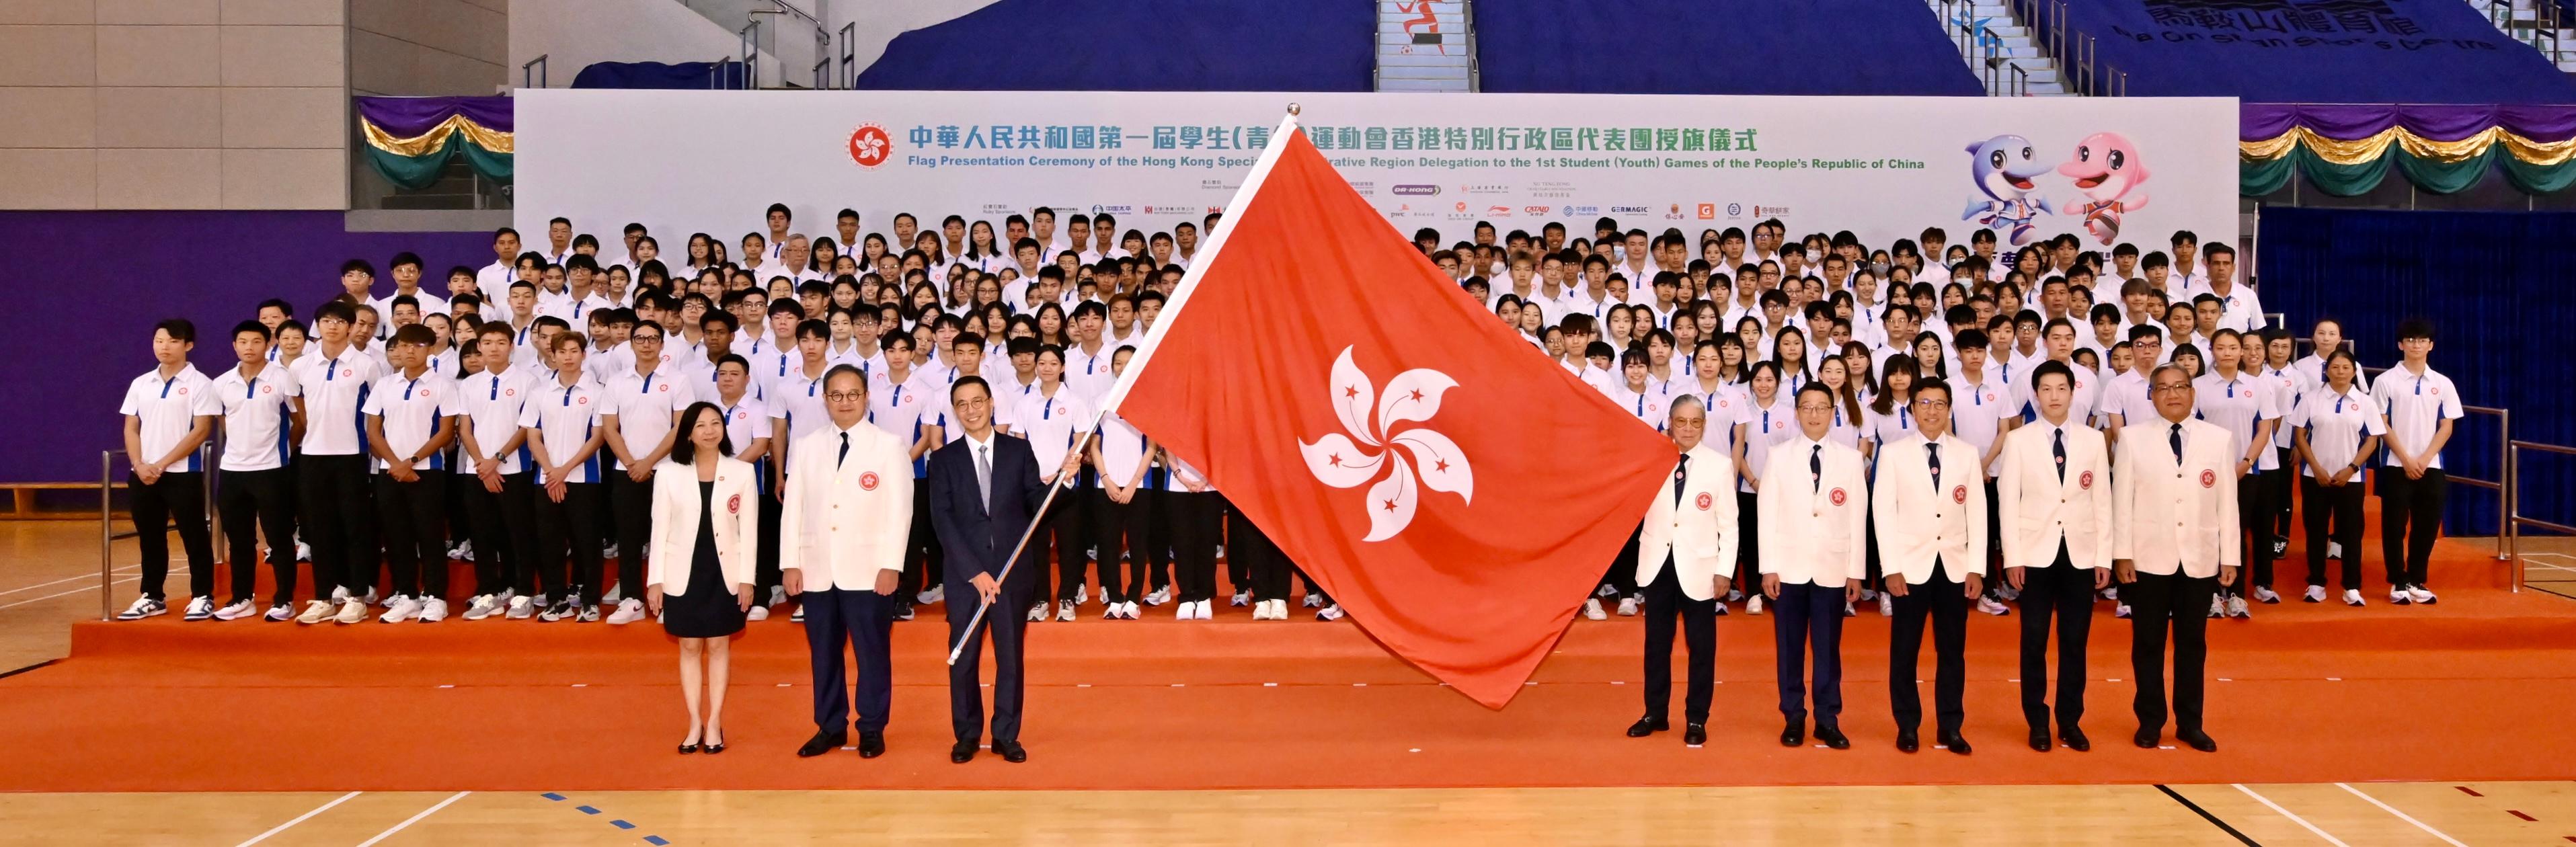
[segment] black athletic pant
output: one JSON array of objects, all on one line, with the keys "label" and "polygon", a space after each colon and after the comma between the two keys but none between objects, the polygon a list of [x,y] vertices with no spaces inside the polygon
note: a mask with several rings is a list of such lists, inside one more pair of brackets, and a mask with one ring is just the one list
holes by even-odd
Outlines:
[{"label": "black athletic pant", "polygon": [[[555,501],[541,485],[534,490],[535,544],[533,555],[516,576],[516,590],[524,596],[544,591],[556,602],[572,600],[577,589],[579,605],[594,605],[599,602],[603,544],[596,534],[602,495],[601,483],[567,483],[562,501]],[[566,572],[568,546],[572,570],[568,579]]]},{"label": "black athletic pant", "polygon": [[1139,602],[1151,588],[1147,548],[1151,545],[1144,532],[1154,492],[1139,487],[1128,503],[1116,503],[1105,489],[1087,489],[1083,492],[1091,502],[1094,536],[1097,540],[1100,578],[1108,602]]},{"label": "black athletic pant", "polygon": [[[1144,549],[1141,553],[1149,566],[1148,592],[1174,586],[1172,550],[1175,540],[1172,531],[1173,516],[1168,492],[1158,487],[1140,487],[1138,500],[1145,506],[1140,536]],[[1154,474],[1149,474],[1147,486],[1151,486]],[[1131,556],[1139,553],[1131,550]]]},{"label": "black athletic pant", "polygon": [[2045,731],[2050,720],[2048,646],[2053,617],[2058,649],[2054,716],[2059,727],[2077,727],[2084,711],[2089,633],[2097,570],[2075,567],[2062,540],[2054,561],[2046,567],[2024,568],[2018,603],[2022,612],[2020,627],[2020,678],[2022,710],[2030,727]]},{"label": "black athletic pant", "polygon": [[1757,494],[1750,492],[1738,492],[1738,529],[1740,533],[1739,556],[1735,578],[1732,583],[1734,590],[1742,590],[1748,598],[1760,595],[1758,503]]},{"label": "black athletic pant", "polygon": [[1178,602],[1193,602],[1213,599],[1216,593],[1214,549],[1218,538],[1220,495],[1210,492],[1168,491],[1158,493],[1158,501],[1168,516],[1167,528],[1172,552],[1172,577]]},{"label": "black athletic pant", "polygon": [[495,595],[506,589],[514,589],[515,579],[527,565],[534,548],[533,473],[524,472],[502,476],[502,492],[490,492],[477,474],[460,474],[451,484],[460,489],[474,549],[475,596]]},{"label": "black athletic pant", "polygon": [[1927,615],[1932,632],[1936,657],[1935,682],[1935,714],[1937,731],[1946,734],[1958,731],[1964,722],[1964,641],[1969,602],[1962,583],[1941,571],[1937,557],[1932,577],[1922,584],[1908,584],[1907,594],[1893,598],[1894,616],[1891,644],[1889,688],[1895,724],[1900,731],[1912,732],[1920,727],[1922,707],[1916,675]]},{"label": "black athletic pant", "polygon": [[[611,471],[609,483],[610,511],[614,518],[615,536],[620,555],[618,559],[618,582],[623,597],[640,601],[644,599],[644,566],[646,562],[646,548],[651,536],[651,510],[654,482],[649,478],[642,482],[633,481],[624,470]],[[766,601],[765,596],[755,600]]]},{"label": "black athletic pant", "polygon": [[[217,498],[228,547],[228,564],[233,602],[253,599],[260,534],[264,533],[273,549],[269,563],[275,585],[272,605],[291,603],[296,578],[293,511],[289,494],[292,471],[283,466],[267,470],[223,472]],[[200,586],[192,574],[192,591],[211,597],[211,576]]]},{"label": "black athletic pant", "polygon": [[2165,672],[2166,647],[2169,636],[2173,654],[2170,712],[2178,731],[2201,730],[2205,679],[2207,610],[2218,586],[2215,577],[2190,577],[2178,573],[2166,575],[2137,573],[2135,582],[2122,587],[2121,597],[2133,607],[2132,667],[2137,691],[2132,705],[2141,729],[2160,732],[2166,723],[2168,705]]},{"label": "black athletic pant", "polygon": [[190,582],[196,597],[211,595],[213,558],[204,487],[207,481],[204,472],[166,472],[149,485],[129,472],[130,515],[138,534],[142,595],[166,603],[165,585],[169,569],[168,527],[175,522],[190,569]]},{"label": "black athletic pant", "polygon": [[[2382,498],[2383,554],[2390,584],[2421,588],[2425,585],[2429,557],[2434,541],[2439,536],[2440,521],[2447,490],[2447,476],[2442,469],[2428,468],[2420,479],[2407,479],[2403,467],[2389,466],[2378,469],[2379,491]],[[2357,555],[2347,547],[2346,556]]]},{"label": "black athletic pant", "polygon": [[378,570],[374,509],[368,483],[368,458],[362,455],[306,455],[298,458],[300,525],[311,553],[316,597],[327,598],[331,587],[343,588],[354,599],[370,589]]},{"label": "black athletic pant", "polygon": [[2297,485],[2293,477],[2304,479],[2293,448],[2285,446],[2276,448],[2276,458],[2279,469],[2276,475],[2271,478],[2270,501],[2273,516],[2272,537],[2285,542],[2290,538],[2293,524],[2293,488]]},{"label": "black athletic pant", "polygon": [[[781,518],[783,511],[782,493],[770,479],[772,459],[766,457],[755,466],[759,477],[758,496],[762,498],[757,524],[759,546],[755,558],[755,605],[769,605],[770,588],[784,585],[778,558]],[[916,521],[926,520],[918,516],[921,510],[916,509]]]},{"label": "black athletic pant", "polygon": [[1225,561],[1227,584],[1233,593],[1249,593],[1253,582],[1249,567],[1250,559],[1236,541],[1245,533],[1239,527],[1244,520],[1231,503],[1220,496],[1218,507],[1223,528],[1218,544],[1226,550]]},{"label": "black athletic pant", "polygon": [[2238,530],[2230,536],[2240,547],[2242,563],[2234,583],[2222,587],[2227,595],[2244,596],[2253,585],[2269,588],[2275,576],[2270,544],[2272,521],[2270,492],[2273,485],[2269,475],[2281,472],[2254,470],[2236,479],[2239,499]]},{"label": "black athletic pant", "polygon": [[[1289,578],[1292,567],[1284,554],[1253,521],[1237,509],[1229,514],[1227,548],[1230,560],[1239,563],[1248,576],[1250,583],[1236,583],[1237,591],[1249,589],[1253,601],[1281,600],[1286,602],[1290,596]],[[1317,591],[1308,580],[1309,592]]]},{"label": "black athletic pant", "polygon": [[[1632,529],[1630,535],[1624,542],[1600,581],[1600,585],[1609,586],[1615,591],[1612,600],[1631,598],[1639,593],[1636,583],[1636,574],[1640,552],[1641,525]],[[1597,587],[1593,596],[1598,597]]]},{"label": "black athletic pant", "polygon": [[[905,544],[904,560],[905,566],[900,578],[897,592],[899,601],[926,591],[928,586],[942,585],[940,547],[930,520],[928,480],[916,477],[913,488],[913,506],[911,523]],[[1042,568],[1037,577],[1042,587],[1045,577]],[[960,603],[960,598],[945,598],[945,602]]]},{"label": "black athletic pant", "polygon": [[2361,588],[2362,571],[2360,543],[2364,493],[2364,486],[2359,479],[2352,479],[2340,486],[2323,486],[2313,477],[2301,476],[2299,482],[2305,510],[2304,517],[2308,566],[2307,585],[2326,586],[2325,565],[2329,540],[2341,545],[2341,581],[2344,589],[2357,590]]},{"label": "black athletic pant", "polygon": [[389,473],[375,474],[373,485],[391,576],[388,586],[390,594],[412,596],[423,600],[444,597],[448,587],[447,559],[443,541],[445,490],[449,474],[442,469],[420,471],[415,482],[399,482]]},{"label": "black athletic pant", "polygon": [[1645,717],[1667,719],[1672,685],[1672,650],[1677,617],[1687,649],[1687,678],[1685,696],[1685,722],[1700,725],[1708,721],[1713,692],[1716,600],[1692,600],[1681,588],[1672,557],[1668,553],[1662,568],[1645,590],[1644,695]]},{"label": "black athletic pant", "polygon": [[[1030,538],[1029,547],[1040,554],[1037,561],[1043,565],[1048,541],[1053,540],[1056,580],[1054,599],[1069,602],[1085,585],[1088,574],[1086,553],[1090,531],[1082,507],[1084,498],[1081,489],[1059,492],[1040,517],[1041,528]],[[1110,578],[1104,567],[1101,579],[1104,595]]]}]

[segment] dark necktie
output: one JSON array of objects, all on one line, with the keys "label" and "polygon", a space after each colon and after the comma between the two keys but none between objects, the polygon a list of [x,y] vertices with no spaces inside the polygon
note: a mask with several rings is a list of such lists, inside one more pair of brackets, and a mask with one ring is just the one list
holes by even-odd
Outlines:
[{"label": "dark necktie", "polygon": [[2183,448],[2182,425],[2178,423],[2172,425],[2170,432],[2169,442],[2178,466],[2183,462]]},{"label": "dark necktie", "polygon": [[2064,431],[2062,427],[2053,430],[2053,440],[2052,451],[2058,478],[2061,483],[2065,480],[2066,462],[2066,455],[2063,443],[2063,435]]},{"label": "dark necktie", "polygon": [[1674,503],[1678,506],[1682,501],[1683,493],[1687,483],[1687,470],[1689,455],[1682,455],[1673,475]]},{"label": "dark necktie", "polygon": [[840,434],[840,442],[838,454],[836,458],[836,469],[844,462],[850,449],[849,436],[848,432],[845,431]]},{"label": "dark necktie", "polygon": [[1822,446],[1818,443],[1811,452],[1810,465],[1811,475],[1813,482],[1812,490],[1821,491],[1821,454]]},{"label": "dark necktie", "polygon": [[1927,442],[1926,447],[1930,473],[1936,489],[1940,486],[1941,467],[1940,458],[1938,452],[1939,444]]}]

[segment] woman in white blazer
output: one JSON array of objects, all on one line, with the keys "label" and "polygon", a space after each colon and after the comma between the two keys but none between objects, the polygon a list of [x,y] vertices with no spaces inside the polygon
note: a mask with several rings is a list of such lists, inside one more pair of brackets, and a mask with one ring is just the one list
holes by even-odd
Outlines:
[{"label": "woman in white blazer", "polygon": [[[679,418],[680,431],[689,443],[657,467],[651,510],[652,539],[647,562],[646,601],[680,643],[680,670],[691,727],[678,753],[723,752],[721,714],[729,676],[729,637],[741,631],[752,601],[758,540],[758,473],[750,463],[733,458],[722,409],[702,400],[688,407]],[[701,682],[705,687],[705,709],[701,709]]]}]

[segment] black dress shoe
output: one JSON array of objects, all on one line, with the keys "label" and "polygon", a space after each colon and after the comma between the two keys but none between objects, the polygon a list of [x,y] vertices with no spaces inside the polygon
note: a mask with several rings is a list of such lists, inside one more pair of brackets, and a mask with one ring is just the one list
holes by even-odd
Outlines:
[{"label": "black dress shoe", "polygon": [[959,764],[965,764],[972,760],[978,751],[979,745],[978,740],[959,740],[952,746],[951,755],[951,762]]},{"label": "black dress shoe", "polygon": [[818,756],[836,749],[845,744],[847,740],[847,732],[826,730],[818,732],[796,751],[799,757],[811,757]]},{"label": "black dress shoe", "polygon": [[2203,731],[2195,729],[2177,732],[2177,739],[2184,742],[2194,749],[2206,753],[2215,753],[2218,749],[2217,743]]},{"label": "black dress shoe", "polygon": [[1781,733],[1780,741],[1783,746],[1790,747],[1798,747],[1804,745],[1804,732],[1802,722],[1790,722]]},{"label": "black dress shoe", "polygon": [[2155,749],[2161,746],[2161,729],[2148,729],[2142,728],[2135,733],[2133,740],[2136,746],[2145,749]]},{"label": "black dress shoe", "polygon": [[882,732],[875,732],[861,731],[858,747],[858,751],[862,758],[875,758],[882,755],[885,751],[885,744]]},{"label": "black dress shoe", "polygon": [[1697,747],[1704,745],[1707,739],[1707,732],[1704,723],[1688,723],[1685,728],[1684,739],[1686,746]]},{"label": "black dress shoe", "polygon": [[1919,749],[1919,742],[1916,732],[1912,730],[1899,730],[1896,739],[1896,746],[1901,752],[1914,753]]},{"label": "black dress shoe", "polygon": [[1956,731],[1952,731],[1940,734],[1940,742],[1953,754],[1967,755],[1972,753],[1972,746],[1966,741],[1961,733]]},{"label": "black dress shoe", "polygon": [[1666,718],[1647,716],[1639,719],[1626,730],[1626,736],[1634,738],[1645,737],[1655,732],[1669,730],[1669,724]]},{"label": "black dress shoe", "polygon": [[1028,757],[1025,747],[1014,741],[1002,741],[996,740],[992,748],[1008,762],[1013,763],[1024,763]]},{"label": "black dress shoe", "polygon": [[1850,740],[1839,731],[1838,727],[1819,725],[1815,731],[1815,738],[1831,749],[1840,750],[1850,749]]},{"label": "black dress shoe", "polygon": [[2089,740],[2079,728],[2072,726],[2065,726],[2060,729],[2060,739],[2067,748],[2079,752],[2086,752],[2090,750]]},{"label": "black dress shoe", "polygon": [[2046,727],[2034,727],[2029,730],[2028,741],[2030,748],[2038,752],[2049,752],[2052,748],[2052,742]]}]

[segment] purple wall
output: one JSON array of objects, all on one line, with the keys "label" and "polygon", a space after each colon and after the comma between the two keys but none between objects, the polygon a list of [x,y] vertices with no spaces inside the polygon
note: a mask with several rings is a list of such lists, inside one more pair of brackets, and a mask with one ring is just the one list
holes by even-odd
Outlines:
[{"label": "purple wall", "polygon": [[10,331],[0,333],[0,359],[11,366],[12,403],[0,404],[0,433],[7,433],[9,448],[0,452],[0,483],[96,480],[100,450],[121,448],[117,410],[126,384],[152,366],[148,344],[153,323],[167,317],[185,317],[197,324],[200,339],[192,359],[210,378],[230,368],[229,329],[268,297],[285,297],[308,320],[312,309],[338,293],[337,268],[349,258],[363,258],[379,266],[378,295],[393,288],[381,269],[397,251],[421,254],[428,268],[423,287],[444,294],[444,270],[453,265],[481,266],[492,261],[488,233],[357,233],[345,231],[338,211],[107,211],[99,212],[0,212],[0,255],[12,257],[0,282],[0,312],[21,318]]}]

